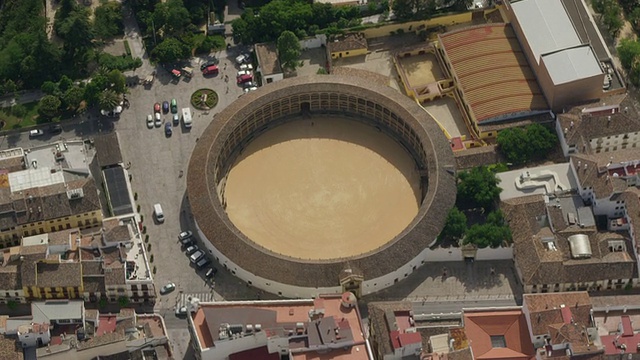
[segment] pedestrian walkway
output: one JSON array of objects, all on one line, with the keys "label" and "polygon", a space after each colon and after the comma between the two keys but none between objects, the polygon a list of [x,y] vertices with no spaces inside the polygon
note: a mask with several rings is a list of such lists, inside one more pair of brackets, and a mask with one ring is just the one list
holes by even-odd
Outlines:
[{"label": "pedestrian walkway", "polygon": [[178,301],[177,307],[187,306],[186,305],[192,300],[190,299],[196,298],[200,299],[200,303],[207,302],[213,302],[215,301],[213,292],[208,292],[206,293],[184,293],[180,294],[180,297]]}]

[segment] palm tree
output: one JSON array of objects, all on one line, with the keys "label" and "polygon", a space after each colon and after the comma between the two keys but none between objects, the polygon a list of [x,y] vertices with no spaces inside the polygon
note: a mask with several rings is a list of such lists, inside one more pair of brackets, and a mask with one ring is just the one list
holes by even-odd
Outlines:
[{"label": "palm tree", "polygon": [[110,90],[105,90],[99,95],[98,103],[100,110],[108,111],[112,111],[119,105],[122,100],[120,95]]}]

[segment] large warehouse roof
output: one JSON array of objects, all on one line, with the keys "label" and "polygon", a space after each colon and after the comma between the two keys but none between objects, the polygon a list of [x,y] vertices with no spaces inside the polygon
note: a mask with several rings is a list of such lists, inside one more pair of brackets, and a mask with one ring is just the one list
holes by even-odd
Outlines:
[{"label": "large warehouse roof", "polygon": [[440,42],[455,75],[460,89],[464,94],[465,100],[477,122],[505,119],[518,115],[524,115],[549,109],[545,99],[528,64],[511,26],[506,24],[488,24],[459,30],[440,35]]},{"label": "large warehouse roof", "polygon": [[554,84],[560,84],[570,82],[574,80],[580,79],[602,74],[602,70],[598,62],[592,49],[589,44],[541,56],[544,62]]},{"label": "large warehouse roof", "polygon": [[582,44],[564,7],[560,0],[522,0],[511,4],[514,13],[530,47],[535,57],[536,62],[540,63],[540,57],[545,54],[559,50],[577,46]]}]

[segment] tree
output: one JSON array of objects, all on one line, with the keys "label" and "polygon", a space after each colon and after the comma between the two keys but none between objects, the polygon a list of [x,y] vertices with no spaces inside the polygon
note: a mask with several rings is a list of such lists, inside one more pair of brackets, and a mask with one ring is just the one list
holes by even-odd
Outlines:
[{"label": "tree", "polygon": [[121,3],[117,2],[106,2],[97,7],[94,11],[94,21],[93,26],[96,36],[97,37],[104,40],[113,38],[123,34],[123,19],[121,11]]},{"label": "tree", "polygon": [[85,89],[78,86],[74,86],[69,88],[62,97],[63,104],[67,109],[74,110],[78,109],[83,101],[84,97],[84,93]]},{"label": "tree", "polygon": [[46,81],[42,84],[41,89],[45,94],[49,95],[53,95],[57,93],[59,91],[57,83],[50,81]]},{"label": "tree", "polygon": [[58,83],[58,87],[60,92],[65,92],[73,85],[73,81],[68,77],[65,75],[63,75]]},{"label": "tree", "polygon": [[49,95],[45,95],[40,101],[38,110],[40,115],[44,117],[49,119],[57,115],[61,105],[61,101],[57,96]]},{"label": "tree", "polygon": [[617,48],[618,56],[622,65],[627,69],[631,69],[635,59],[640,56],[640,42],[633,40],[629,38],[622,38]]},{"label": "tree", "polygon": [[496,140],[500,151],[505,157],[507,161],[516,164],[522,164],[534,160],[539,160],[545,158],[552,149],[556,146],[557,140],[556,135],[547,128],[538,124],[531,124],[524,129],[520,128],[516,128],[506,129],[498,133]]},{"label": "tree", "polygon": [[602,19],[604,24],[607,28],[610,33],[615,39],[624,25],[624,21],[621,17],[621,9],[616,1],[610,0],[605,11],[602,15]]},{"label": "tree", "polygon": [[402,21],[409,20],[413,18],[413,0],[394,0],[392,5],[392,9],[395,16],[397,20]]},{"label": "tree", "polygon": [[439,236],[439,240],[457,240],[462,238],[467,230],[467,219],[465,214],[455,207],[449,211],[444,227]]},{"label": "tree", "polygon": [[475,244],[479,248],[494,247],[494,248],[499,246],[504,242],[510,240],[510,232],[507,226],[498,226],[487,223],[484,224],[476,224],[467,230],[464,240],[464,244]]},{"label": "tree", "polygon": [[165,37],[169,37],[177,35],[183,32],[183,31],[191,22],[189,11],[184,6],[182,0],[168,0],[165,2],[159,2],[155,7],[152,17],[153,20],[152,27],[155,27],[155,31],[158,32],[162,31]]},{"label": "tree", "polygon": [[111,90],[112,90],[118,94],[123,94],[127,92],[126,82],[126,78],[121,71],[117,70],[111,70],[107,75],[108,82]]},{"label": "tree", "polygon": [[175,62],[182,59],[188,58],[190,55],[190,50],[189,46],[183,43],[176,39],[172,38],[167,38],[159,44],[152,50],[151,55],[160,62],[167,63]]},{"label": "tree", "polygon": [[118,298],[118,304],[120,307],[124,307],[128,306],[130,302],[129,298],[125,296],[122,296]]},{"label": "tree", "polygon": [[289,31],[284,31],[280,36],[277,41],[277,49],[280,62],[283,69],[293,71],[301,64],[299,60],[301,53],[301,47],[299,41],[297,37],[293,32]]},{"label": "tree", "polygon": [[98,105],[100,110],[107,111],[111,111],[115,109],[119,105],[121,101],[121,96],[115,92],[110,90],[104,90],[98,98]]},{"label": "tree", "polygon": [[467,171],[460,172],[458,175],[457,194],[458,202],[464,207],[481,207],[487,210],[492,209],[495,202],[499,197],[499,195],[502,190],[498,185],[500,180],[496,177],[495,173],[485,166],[480,166]]}]

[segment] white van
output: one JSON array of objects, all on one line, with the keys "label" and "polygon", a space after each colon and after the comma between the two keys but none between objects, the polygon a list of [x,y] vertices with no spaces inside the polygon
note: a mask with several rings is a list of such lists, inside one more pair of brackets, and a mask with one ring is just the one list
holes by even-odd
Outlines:
[{"label": "white van", "polygon": [[162,208],[160,204],[155,204],[154,207],[154,212],[156,219],[159,223],[163,223],[165,219],[164,216],[164,214]]},{"label": "white van", "polygon": [[182,113],[183,121],[185,128],[191,128],[192,126],[192,118],[190,110],[190,108],[182,108]]}]

